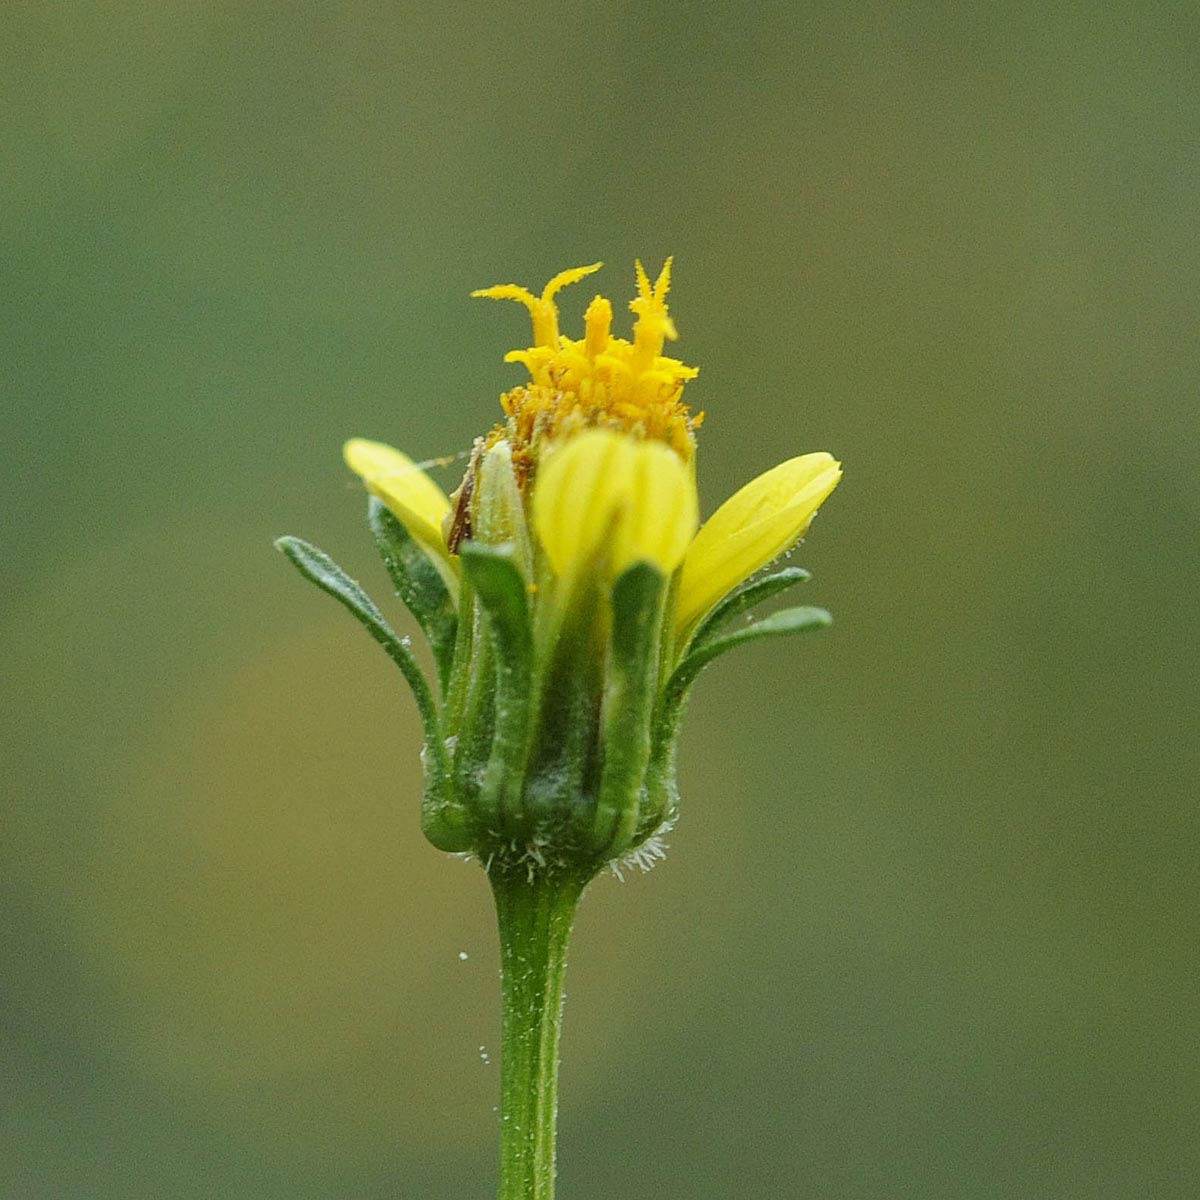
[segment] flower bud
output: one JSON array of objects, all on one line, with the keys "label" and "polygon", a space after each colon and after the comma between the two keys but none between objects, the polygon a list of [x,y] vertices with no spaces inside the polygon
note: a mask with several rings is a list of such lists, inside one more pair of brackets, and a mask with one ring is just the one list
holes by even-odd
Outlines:
[{"label": "flower bud", "polygon": [[473,537],[481,543],[492,546],[508,545],[512,546],[515,564],[527,580],[531,577],[532,555],[522,496],[515,477],[511,449],[507,441],[501,439],[485,451],[480,458],[474,489]]}]

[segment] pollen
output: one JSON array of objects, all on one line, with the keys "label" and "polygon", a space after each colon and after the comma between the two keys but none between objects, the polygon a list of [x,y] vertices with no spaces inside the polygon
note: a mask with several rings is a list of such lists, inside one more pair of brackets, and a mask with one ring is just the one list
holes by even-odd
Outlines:
[{"label": "pollen", "polygon": [[538,458],[541,444],[570,437],[589,428],[607,428],[666,443],[686,462],[691,462],[703,413],[693,414],[682,397],[684,387],[699,371],[663,353],[666,342],[678,337],[666,303],[671,273],[670,258],[652,285],[640,261],[636,265],[637,294],[628,307],[635,317],[631,340],[612,335],[613,307],[609,300],[597,294],[584,313],[584,337],[576,340],[560,333],[556,293],[600,269],[599,263],[562,272],[549,281],[540,296],[512,283],[475,291],[472,296],[517,301],[530,310],[534,345],[506,354],[504,361],[524,365],[531,379],[500,396],[505,418],[492,432],[488,441],[508,440],[519,479],[524,484]]}]

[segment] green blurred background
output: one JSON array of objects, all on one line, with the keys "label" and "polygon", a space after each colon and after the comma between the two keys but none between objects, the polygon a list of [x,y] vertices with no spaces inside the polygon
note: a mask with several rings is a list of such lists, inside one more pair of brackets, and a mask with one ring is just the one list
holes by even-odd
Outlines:
[{"label": "green blurred background", "polygon": [[[386,439],[422,458],[466,449],[521,373],[499,359],[528,336],[519,310],[468,301],[469,289],[603,258],[606,293],[630,295],[633,259],[675,255],[679,355],[704,369],[689,395],[708,412],[699,464],[705,507],[785,455],[829,448],[847,471],[798,558],[817,573],[804,598],[835,611],[830,633],[723,661],[702,680],[684,748],[685,811],[668,862],[647,878],[597,883],[582,910],[568,987],[560,1181],[563,1198],[1194,1197],[1200,1189],[1197,741],[1197,190],[1200,185],[1200,25],[1193,4],[468,5],[99,2],[3,5],[0,351],[4,523],[0,1035],[3,1197],[486,1198],[492,1191],[498,1074],[496,949],[483,875],[423,845],[416,826],[418,725],[398,675],[348,617],[301,582],[269,544],[281,532],[307,535],[386,595],[338,447],[352,433]],[[591,294],[588,283],[564,299],[568,329]]]}]

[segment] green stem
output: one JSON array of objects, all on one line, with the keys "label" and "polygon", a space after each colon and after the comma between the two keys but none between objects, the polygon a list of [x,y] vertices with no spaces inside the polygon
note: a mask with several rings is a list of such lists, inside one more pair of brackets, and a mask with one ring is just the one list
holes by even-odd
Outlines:
[{"label": "green stem", "polygon": [[499,1200],[554,1200],[555,1147],[560,1030],[567,945],[576,907],[587,880],[576,874],[536,874],[531,878],[524,870],[504,872],[497,865],[490,876],[497,912],[500,938],[502,979],[502,1054]]}]

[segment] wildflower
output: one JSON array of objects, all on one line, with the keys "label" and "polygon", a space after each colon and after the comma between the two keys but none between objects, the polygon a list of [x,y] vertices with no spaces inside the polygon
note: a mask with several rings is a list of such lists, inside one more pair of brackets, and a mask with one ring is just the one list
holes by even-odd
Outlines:
[{"label": "wildflower", "polygon": [[[841,476],[839,463],[823,452],[790,459],[745,485],[699,527],[695,477],[696,435],[703,418],[683,398],[698,370],[663,352],[678,335],[667,306],[671,260],[653,284],[638,262],[631,337],[615,336],[611,302],[599,295],[587,307],[582,338],[560,333],[556,294],[599,269],[599,264],[561,272],[538,294],[510,283],[474,292],[475,296],[520,302],[532,316],[533,344],[504,356],[527,369],[528,379],[501,395],[502,420],[476,444],[464,481],[452,498],[400,450],[357,437],[346,443],[344,458],[372,495],[370,522],[398,590],[429,634],[438,664],[440,695],[417,684],[427,734],[424,827],[437,846],[476,853],[483,861],[594,868],[635,851],[675,816],[674,746],[687,689],[703,665],[736,643],[827,623],[822,609],[792,609],[731,632],[729,618],[806,576],[793,567],[747,582],[795,544]],[[413,679],[421,672],[373,605],[364,613],[359,592],[295,540],[282,544],[299,565],[357,612]]]},{"label": "wildflower", "polygon": [[475,443],[462,484],[449,496],[400,450],[358,437],[345,444],[345,460],[369,491],[368,522],[394,586],[429,638],[438,677],[435,686],[365,592],[322,552],[294,537],[277,543],[302,572],[352,611],[400,668],[413,690],[425,728],[422,829],[439,849],[474,854],[487,868],[499,912],[504,986],[502,1197],[553,1195],[553,1088],[565,943],[578,895],[604,864],[653,863],[679,806],[674,764],[680,723],[688,692],[703,667],[733,646],[828,624],[825,610],[796,606],[735,626],[733,619],[808,577],[799,567],[765,569],[796,544],[841,476],[840,464],[823,452],[791,458],[742,487],[700,525],[695,477],[697,432],[703,419],[683,397],[697,370],[663,352],[678,335],[667,306],[671,260],[652,283],[638,262],[631,337],[614,336],[612,303],[597,295],[587,307],[581,339],[561,334],[555,295],[598,270],[599,264],[561,272],[538,295],[511,283],[484,289],[475,296],[519,302],[531,313],[533,345],[506,354],[529,378],[501,395],[502,419]]}]

